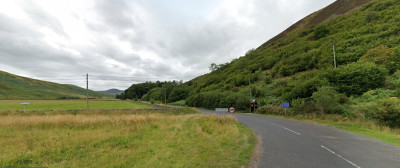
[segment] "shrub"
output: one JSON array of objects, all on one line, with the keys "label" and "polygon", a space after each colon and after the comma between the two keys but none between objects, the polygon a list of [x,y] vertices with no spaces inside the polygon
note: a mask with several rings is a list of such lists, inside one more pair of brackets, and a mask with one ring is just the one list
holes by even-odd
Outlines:
[{"label": "shrub", "polygon": [[314,36],[313,36],[315,40],[321,39],[322,38],[326,36],[329,32],[328,28],[326,27],[328,26],[323,25],[318,27],[314,30]]},{"label": "shrub", "polygon": [[366,118],[373,119],[374,119],[385,125],[392,127],[400,127],[400,103],[399,99],[382,99],[384,100],[379,100],[375,101],[375,102],[363,107],[361,110],[365,113]]},{"label": "shrub", "polygon": [[319,90],[315,92],[312,94],[312,98],[316,103],[317,107],[319,107],[322,111],[324,113],[332,114],[336,113],[337,114],[341,114],[337,107],[336,109],[335,107],[339,106],[339,98],[340,100],[339,94],[333,87],[327,86],[323,86],[317,89]]},{"label": "shrub", "polygon": [[278,106],[262,106],[258,108],[255,112],[255,113],[262,114],[271,114],[280,115],[284,114],[284,109],[282,107]]},{"label": "shrub", "polygon": [[388,69],[390,73],[392,73],[399,69],[400,65],[400,48],[396,48],[396,53],[394,49],[393,49],[383,45],[381,45],[376,48],[374,48],[370,50],[364,55],[359,59],[363,62],[372,62],[376,64],[377,65],[381,65]]},{"label": "shrub", "polygon": [[240,110],[248,108],[249,104],[249,97],[246,95],[241,93],[231,92],[225,92],[209,91],[211,92],[206,92],[192,95],[186,100],[186,104],[189,106],[196,107],[215,108],[222,107],[235,107],[236,109],[240,109]]},{"label": "shrub", "polygon": [[361,102],[372,102],[378,99],[384,99],[389,98],[395,96],[395,91],[393,90],[381,88],[379,88],[377,89],[371,90],[367,92],[366,92],[358,99],[360,103]]},{"label": "shrub", "polygon": [[273,80],[271,76],[268,76],[264,78],[265,85],[266,84],[271,84]]},{"label": "shrub", "polygon": [[371,22],[377,20],[378,20],[378,16],[376,12],[374,11],[370,11],[372,12],[368,12],[366,15],[364,20],[366,21],[364,22]]},{"label": "shrub", "polygon": [[293,107],[294,114],[295,113],[299,114],[306,113],[312,113],[320,111],[316,106],[312,99],[307,98],[299,99],[301,98],[292,100],[291,104]]},{"label": "shrub", "polygon": [[373,63],[352,63],[347,65],[338,67],[339,68],[332,69],[328,72],[327,77],[330,82],[336,86],[339,92],[344,93],[348,96],[353,95],[360,95],[364,92],[380,87],[383,85],[386,78],[387,72],[385,68],[378,66]]},{"label": "shrub", "polygon": [[317,76],[316,76],[312,78],[298,79],[291,81],[288,85],[283,91],[281,97],[283,100],[290,101],[299,98],[304,98],[311,97],[313,93],[313,92],[317,91],[317,88],[325,85],[329,85],[329,83],[326,78],[321,78]]}]

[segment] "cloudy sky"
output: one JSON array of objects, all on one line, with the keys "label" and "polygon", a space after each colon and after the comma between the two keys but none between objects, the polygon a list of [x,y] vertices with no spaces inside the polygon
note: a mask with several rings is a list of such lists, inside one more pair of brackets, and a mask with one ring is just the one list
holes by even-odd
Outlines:
[{"label": "cloudy sky", "polygon": [[0,0],[0,70],[23,76],[60,83],[73,84],[85,88],[85,74],[89,73],[90,89],[95,90],[103,90],[112,88],[125,89],[134,83],[146,81],[182,80],[187,81],[195,77],[209,72],[208,67],[211,63],[223,63],[228,62],[243,55],[251,48],[255,48],[307,15],[328,5],[335,0]]}]

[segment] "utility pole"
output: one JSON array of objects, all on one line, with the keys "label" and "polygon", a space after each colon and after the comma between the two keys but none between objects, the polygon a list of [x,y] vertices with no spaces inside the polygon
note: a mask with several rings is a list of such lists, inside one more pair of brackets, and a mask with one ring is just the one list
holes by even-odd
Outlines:
[{"label": "utility pole", "polygon": [[87,107],[88,112],[89,110],[89,106],[88,93],[88,72],[86,75],[86,84],[87,88],[86,93]]},{"label": "utility pole", "polygon": [[333,43],[333,48],[334,62],[334,68],[336,68],[337,67],[336,62],[335,48],[335,45]]}]

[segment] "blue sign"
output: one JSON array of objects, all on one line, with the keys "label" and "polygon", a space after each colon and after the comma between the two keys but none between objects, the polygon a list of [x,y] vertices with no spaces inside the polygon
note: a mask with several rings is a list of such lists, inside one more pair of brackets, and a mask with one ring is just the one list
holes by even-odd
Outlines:
[{"label": "blue sign", "polygon": [[289,107],[290,105],[291,104],[285,102],[280,105],[283,107]]}]

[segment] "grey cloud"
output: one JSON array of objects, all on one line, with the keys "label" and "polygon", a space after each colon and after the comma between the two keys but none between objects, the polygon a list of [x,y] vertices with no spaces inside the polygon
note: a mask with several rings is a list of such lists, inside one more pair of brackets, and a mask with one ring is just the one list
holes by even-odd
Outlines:
[{"label": "grey cloud", "polygon": [[[102,0],[94,2],[93,11],[95,19],[76,14],[79,19],[85,23],[87,28],[96,39],[90,39],[91,45],[87,46],[70,43],[58,44],[60,48],[54,48],[42,40],[46,36],[35,28],[40,27],[46,27],[68,40],[70,37],[66,36],[61,22],[34,3],[20,4],[35,26],[13,19],[0,13],[0,64],[24,70],[31,76],[52,76],[44,79],[62,83],[69,83],[84,87],[84,74],[88,72],[91,76],[90,87],[96,90],[103,90],[111,88],[125,89],[133,83],[161,80],[188,80],[208,72],[208,65],[214,62],[219,64],[227,62],[244,54],[247,50],[257,47],[302,17],[329,3],[325,1],[314,0],[306,1],[297,1],[296,6],[290,8],[292,1],[252,0],[245,3],[254,6],[254,10],[239,9],[243,18],[255,24],[243,24],[210,1],[203,2],[214,4],[204,6],[217,8],[209,9],[205,12],[174,18],[191,10],[183,10],[170,15],[168,13],[167,6],[159,6],[157,1],[131,1],[119,0],[114,1]],[[114,44],[108,37],[115,36],[118,40],[129,43],[134,53],[126,53],[120,50],[118,44]],[[154,53],[159,60],[153,60],[145,55],[138,55],[137,51],[146,51]],[[78,51],[82,56],[75,56],[61,48],[68,48]],[[216,10],[212,18],[204,18],[205,13]],[[114,60],[116,64],[108,64],[105,59]],[[180,6],[170,9],[179,10]],[[179,4],[177,0],[173,4]],[[144,16],[140,12],[146,12]],[[158,13],[157,10],[164,10]]]}]

